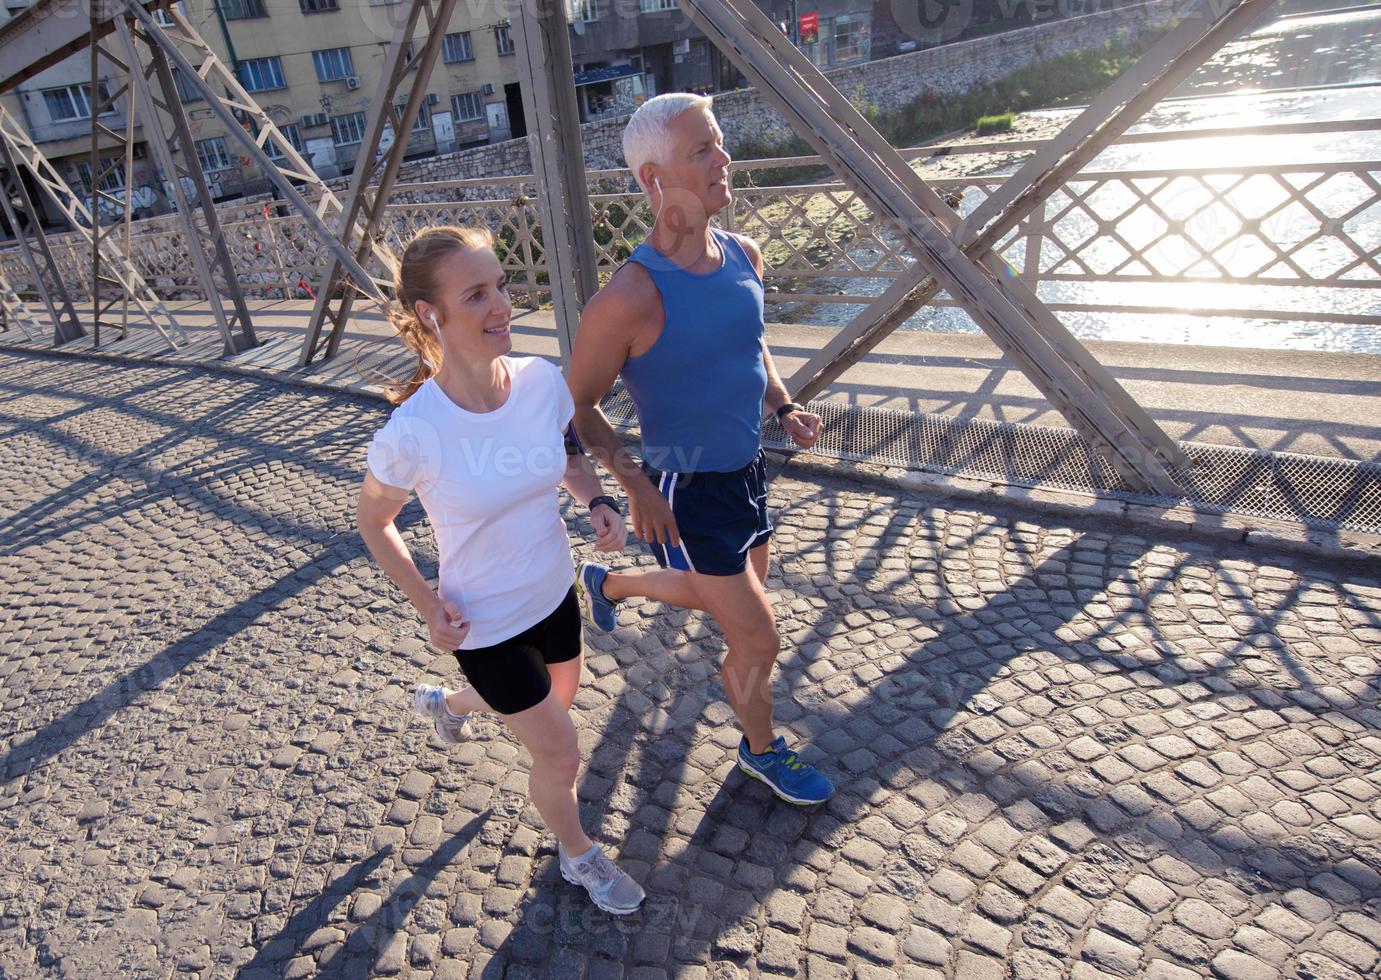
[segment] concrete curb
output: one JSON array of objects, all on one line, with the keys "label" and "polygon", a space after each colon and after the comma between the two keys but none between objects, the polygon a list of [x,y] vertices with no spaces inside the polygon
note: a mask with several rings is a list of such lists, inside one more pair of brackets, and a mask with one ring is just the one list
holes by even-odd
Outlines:
[{"label": "concrete curb", "polygon": [[[1308,557],[1361,563],[1381,561],[1381,536],[1349,531],[1327,532],[1261,518],[1205,511],[1181,505],[1167,507],[1148,500],[1055,489],[1022,487],[993,480],[976,479],[839,460],[828,462],[802,454],[767,448],[768,455],[783,469],[919,494],[939,500],[955,498],[1014,507],[1037,514],[1120,523],[1145,531],[1290,553]],[[0,340],[0,350],[36,355],[110,361],[140,366],[163,364],[194,368],[269,381],[304,390],[361,397],[388,404],[381,387],[364,382],[344,386],[295,377],[266,367],[235,363],[219,358],[208,360],[168,354],[152,358],[92,350],[37,349]],[[637,444],[636,434],[621,432],[626,443]]]},{"label": "concrete curb", "polygon": [[826,462],[797,453],[768,449],[769,457],[795,475],[810,473],[942,499],[962,499],[1018,508],[1036,514],[1057,515],[1065,519],[1122,523],[1139,531],[1290,553],[1307,557],[1357,563],[1381,562],[1381,536],[1349,531],[1328,532],[1246,515],[1217,513],[1182,505],[1166,506],[1147,500],[1056,489],[1023,487],[994,481],[865,464],[843,460]]}]

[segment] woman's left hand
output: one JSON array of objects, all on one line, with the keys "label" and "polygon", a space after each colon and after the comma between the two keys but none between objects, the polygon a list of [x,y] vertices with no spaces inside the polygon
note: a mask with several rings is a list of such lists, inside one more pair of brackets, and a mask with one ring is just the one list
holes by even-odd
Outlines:
[{"label": "woman's left hand", "polygon": [[626,545],[627,531],[622,515],[605,504],[599,504],[592,511],[590,515],[591,522],[596,534],[595,549],[601,551],[621,552]]}]

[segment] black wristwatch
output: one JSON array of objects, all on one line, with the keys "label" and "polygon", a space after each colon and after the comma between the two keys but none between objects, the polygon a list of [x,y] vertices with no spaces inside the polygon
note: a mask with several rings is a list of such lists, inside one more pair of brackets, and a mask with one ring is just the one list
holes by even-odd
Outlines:
[{"label": "black wristwatch", "polygon": [[618,501],[611,497],[606,495],[602,495],[593,499],[589,502],[588,509],[592,512],[598,506],[602,504],[607,506],[612,509],[615,513],[621,514],[622,512]]},{"label": "black wristwatch", "polygon": [[804,406],[794,402],[789,401],[778,408],[775,413],[778,420],[784,419],[786,415],[796,411],[805,411]]}]

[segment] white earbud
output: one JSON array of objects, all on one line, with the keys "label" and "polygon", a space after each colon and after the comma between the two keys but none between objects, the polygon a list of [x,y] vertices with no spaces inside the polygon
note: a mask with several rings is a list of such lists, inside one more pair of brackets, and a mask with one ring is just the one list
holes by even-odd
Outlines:
[{"label": "white earbud", "polygon": [[658,207],[654,215],[653,227],[655,228],[660,217],[661,210],[664,208],[665,200],[658,178],[654,175],[653,179],[653,183],[658,193],[659,197]]},{"label": "white earbud", "polygon": [[[431,312],[428,318],[439,338],[439,327],[436,314],[435,312]],[[437,366],[428,358],[423,355],[421,359],[425,366],[435,371]]]}]

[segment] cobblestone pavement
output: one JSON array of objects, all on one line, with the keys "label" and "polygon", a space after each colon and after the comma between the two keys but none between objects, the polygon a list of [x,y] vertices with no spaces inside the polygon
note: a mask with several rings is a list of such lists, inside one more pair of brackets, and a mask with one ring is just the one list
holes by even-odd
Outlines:
[{"label": "cobblestone pavement", "polygon": [[[1153,542],[1104,524],[1074,527],[836,482],[778,478],[779,558],[771,584],[787,644],[778,679],[780,720],[842,784],[836,799],[816,812],[783,805],[731,767],[737,737],[715,676],[721,642],[698,616],[646,604],[624,609],[616,635],[589,637],[588,678],[577,702],[586,761],[579,788],[589,825],[648,886],[646,909],[623,921],[598,912],[558,876],[553,845],[525,800],[526,754],[491,721],[468,744],[447,749],[409,715],[410,686],[426,676],[456,677],[453,661],[426,648],[415,617],[364,554],[350,517],[367,437],[386,412],[375,402],[191,369],[0,354],[0,571],[6,617],[0,639],[0,975],[151,975],[679,976],[1238,977],[1374,977],[1381,945],[1381,586],[1361,571],[1185,540]],[[403,514],[412,547],[435,559],[418,507]]]}]

